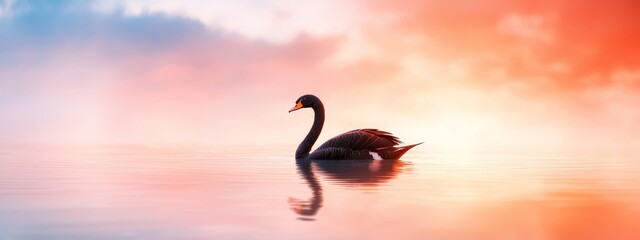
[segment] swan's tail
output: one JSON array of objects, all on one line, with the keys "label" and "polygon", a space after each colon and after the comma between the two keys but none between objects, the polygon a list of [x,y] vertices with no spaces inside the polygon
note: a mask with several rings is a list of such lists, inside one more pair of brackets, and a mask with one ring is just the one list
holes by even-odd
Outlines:
[{"label": "swan's tail", "polygon": [[410,145],[397,147],[395,146],[391,147],[387,147],[376,149],[376,152],[384,159],[399,159],[409,150],[414,147],[423,143],[425,142],[423,142],[419,143]]}]

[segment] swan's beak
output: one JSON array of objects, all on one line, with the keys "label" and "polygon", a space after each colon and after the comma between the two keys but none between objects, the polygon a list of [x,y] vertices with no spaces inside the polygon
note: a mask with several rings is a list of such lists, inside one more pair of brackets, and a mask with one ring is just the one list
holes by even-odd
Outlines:
[{"label": "swan's beak", "polygon": [[293,108],[289,110],[289,113],[297,110],[302,108],[303,106],[301,102],[298,102]]}]

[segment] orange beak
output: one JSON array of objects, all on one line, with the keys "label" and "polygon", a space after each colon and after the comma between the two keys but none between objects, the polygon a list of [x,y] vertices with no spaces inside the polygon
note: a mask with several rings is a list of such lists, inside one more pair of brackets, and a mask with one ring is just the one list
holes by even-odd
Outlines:
[{"label": "orange beak", "polygon": [[289,113],[297,110],[301,109],[303,106],[301,102],[297,102],[296,106],[294,106],[291,110],[290,108]]}]

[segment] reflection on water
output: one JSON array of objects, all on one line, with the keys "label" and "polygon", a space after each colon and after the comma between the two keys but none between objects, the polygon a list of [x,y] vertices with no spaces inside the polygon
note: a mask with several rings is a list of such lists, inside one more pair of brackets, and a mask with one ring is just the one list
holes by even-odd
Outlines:
[{"label": "reflection on water", "polygon": [[74,148],[29,146],[0,148],[0,239],[591,239],[640,239],[640,163],[634,155],[585,157],[566,156],[434,154],[418,150],[408,153],[402,161],[294,161],[291,156],[291,147],[255,148],[148,148],[116,147]]},{"label": "reflection on water", "polygon": [[399,173],[406,164],[401,160],[358,160],[346,161],[324,160],[297,160],[296,164],[298,172],[307,183],[312,193],[312,197],[308,200],[301,200],[294,198],[289,198],[289,203],[293,211],[300,215],[300,220],[313,220],[312,216],[316,214],[322,205],[323,199],[322,188],[315,174],[313,167],[314,165],[317,172],[321,172],[325,176],[327,176],[330,182],[334,182],[341,185],[374,186],[393,178]]},{"label": "reflection on water", "polygon": [[306,160],[297,160],[296,163],[298,171],[302,178],[306,180],[308,185],[312,192],[312,197],[308,200],[301,200],[294,198],[289,198],[289,203],[292,210],[302,216],[298,219],[305,220],[314,220],[308,216],[314,216],[322,205],[323,198],[322,195],[322,188],[312,169],[311,165],[312,161]]}]

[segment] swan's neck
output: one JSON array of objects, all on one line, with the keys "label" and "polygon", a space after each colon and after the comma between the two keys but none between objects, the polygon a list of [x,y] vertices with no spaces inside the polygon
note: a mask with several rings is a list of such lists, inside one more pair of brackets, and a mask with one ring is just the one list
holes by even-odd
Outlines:
[{"label": "swan's neck", "polygon": [[324,113],[324,108],[322,102],[318,102],[313,106],[314,114],[314,121],[312,126],[309,132],[302,142],[301,142],[296,151],[296,159],[303,159],[307,157],[312,147],[317,140],[322,130],[325,118]]}]

